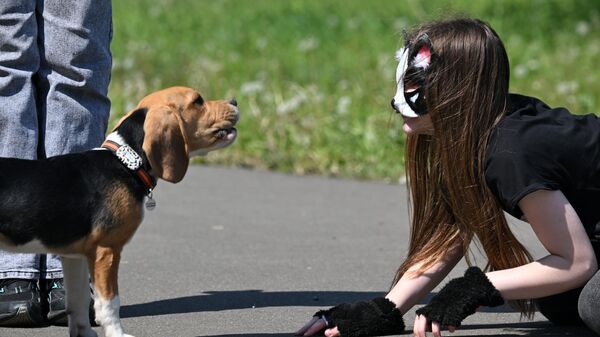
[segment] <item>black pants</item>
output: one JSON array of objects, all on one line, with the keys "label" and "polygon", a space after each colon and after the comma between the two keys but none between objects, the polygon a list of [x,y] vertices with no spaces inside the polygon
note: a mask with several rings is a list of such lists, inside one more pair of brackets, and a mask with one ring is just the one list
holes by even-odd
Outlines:
[{"label": "black pants", "polygon": [[[598,271],[588,282],[583,288],[579,288],[555,295],[538,299],[535,301],[538,309],[548,320],[558,325],[586,325],[600,336],[600,271]],[[600,264],[600,244],[595,243],[594,246],[596,252],[596,256]]]}]

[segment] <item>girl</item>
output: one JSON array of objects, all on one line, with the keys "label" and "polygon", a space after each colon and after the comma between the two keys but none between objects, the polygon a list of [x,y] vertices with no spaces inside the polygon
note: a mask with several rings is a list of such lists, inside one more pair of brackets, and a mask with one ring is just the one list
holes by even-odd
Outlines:
[{"label": "girl", "polygon": [[[535,307],[551,321],[560,324],[585,324],[600,335],[600,310],[595,303],[600,303],[600,275],[597,271],[597,259],[600,249],[597,239],[600,234],[600,120],[593,115],[574,116],[564,109],[552,109],[536,98],[509,94],[509,63],[503,44],[495,32],[485,23],[474,19],[459,18],[424,25],[406,38],[406,46],[398,52],[397,92],[392,102],[393,109],[402,114],[407,141],[405,158],[412,211],[412,225],[408,256],[396,273],[392,288],[386,296],[369,301],[340,305],[319,313],[296,334],[309,336],[325,329],[325,336],[356,336],[397,334],[405,330],[402,315],[439,284],[464,255],[467,259],[468,246],[476,235],[488,258],[487,273],[476,267],[469,268],[463,277],[452,280],[424,307],[417,311],[413,329],[416,337],[425,337],[427,330],[440,337],[442,328],[452,331],[480,306],[496,306],[508,301],[525,315],[532,316]],[[510,231],[502,210],[529,223],[549,255],[535,261]]]}]

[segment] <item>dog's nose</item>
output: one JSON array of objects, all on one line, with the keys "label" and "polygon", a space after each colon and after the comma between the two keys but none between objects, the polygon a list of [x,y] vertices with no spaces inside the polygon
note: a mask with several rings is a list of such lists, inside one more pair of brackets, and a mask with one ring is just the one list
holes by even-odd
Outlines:
[{"label": "dog's nose", "polygon": [[232,105],[237,106],[238,104],[236,100],[237,99],[232,99],[228,102]]},{"label": "dog's nose", "polygon": [[396,99],[392,98],[391,103],[391,105],[394,111],[398,113],[399,113],[399,112],[396,106],[395,105],[395,100]]}]

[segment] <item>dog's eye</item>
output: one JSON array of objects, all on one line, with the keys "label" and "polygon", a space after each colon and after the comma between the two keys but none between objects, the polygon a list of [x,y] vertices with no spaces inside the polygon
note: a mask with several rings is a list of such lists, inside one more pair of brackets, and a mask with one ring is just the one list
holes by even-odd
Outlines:
[{"label": "dog's eye", "polygon": [[200,96],[198,96],[194,101],[193,103],[199,105],[203,105],[204,103],[204,99]]}]

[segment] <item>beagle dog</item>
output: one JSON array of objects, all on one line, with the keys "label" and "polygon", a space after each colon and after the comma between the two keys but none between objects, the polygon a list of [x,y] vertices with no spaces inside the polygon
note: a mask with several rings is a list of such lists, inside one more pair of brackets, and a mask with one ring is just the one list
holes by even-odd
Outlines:
[{"label": "beagle dog", "polygon": [[142,221],[144,199],[148,208],[153,208],[152,192],[158,178],[173,183],[181,181],[185,174],[191,156],[200,155],[231,145],[238,135],[234,126],[240,117],[236,100],[205,101],[197,91],[183,87],[174,87],[153,93],[143,99],[136,108],[120,120],[101,148],[80,153],[63,155],[41,160],[26,160],[10,158],[0,158],[0,248],[16,252],[53,253],[61,256],[63,266],[70,337],[97,337],[90,325],[88,312],[90,300],[89,274],[95,291],[94,307],[97,321],[103,328],[106,337],[131,337],[123,332],[119,316],[120,307],[117,277],[121,252],[125,244],[130,240]]}]

